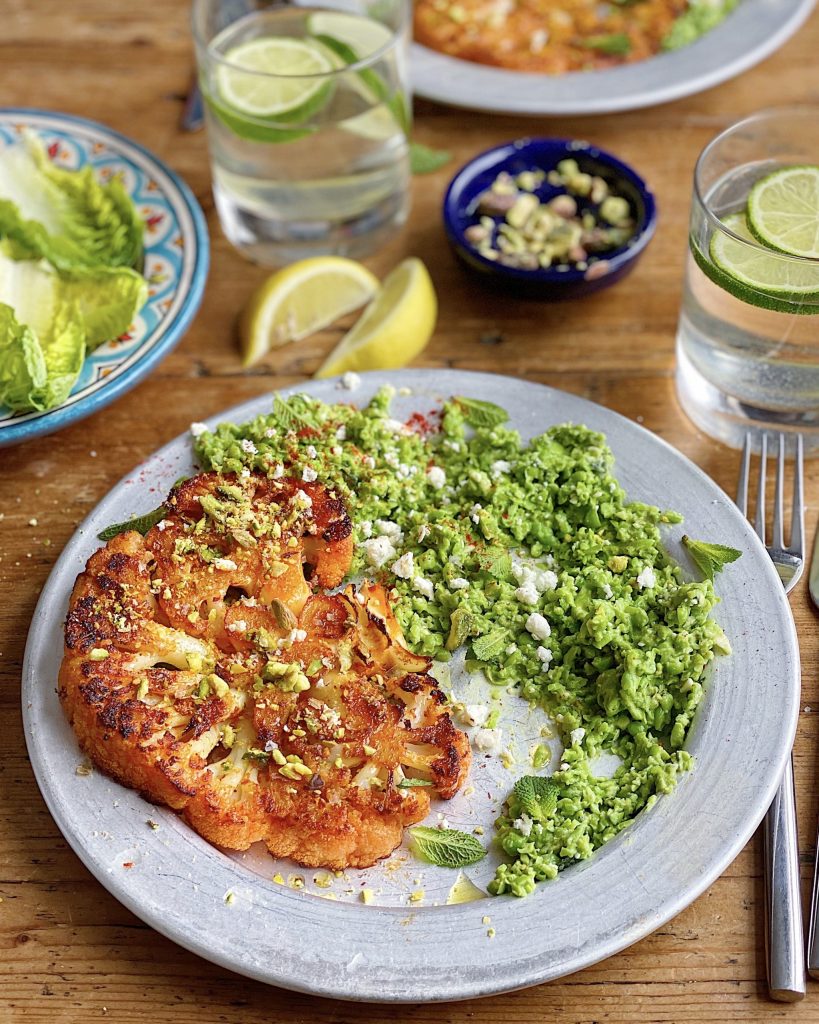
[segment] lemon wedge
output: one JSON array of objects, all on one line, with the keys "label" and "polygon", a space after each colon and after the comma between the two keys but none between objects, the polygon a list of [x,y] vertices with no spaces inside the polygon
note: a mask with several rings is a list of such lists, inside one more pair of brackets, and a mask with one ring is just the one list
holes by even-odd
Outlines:
[{"label": "lemon wedge", "polygon": [[242,315],[240,323],[240,335],[243,364],[249,367],[272,349],[303,338],[327,326],[346,314],[359,308],[373,298],[380,288],[378,279],[359,262],[341,257],[323,256],[298,261],[268,277],[252,296]]},{"label": "lemon wedge", "polygon": [[320,378],[355,371],[398,368],[406,365],[425,348],[433,332],[437,315],[437,297],[426,266],[418,258],[409,258],[401,263],[388,275],[379,291],[356,323],[331,353],[315,375]]}]

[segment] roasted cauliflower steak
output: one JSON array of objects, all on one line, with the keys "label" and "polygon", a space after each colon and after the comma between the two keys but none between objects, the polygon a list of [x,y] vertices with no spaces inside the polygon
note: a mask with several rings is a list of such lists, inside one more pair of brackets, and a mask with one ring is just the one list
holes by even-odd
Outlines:
[{"label": "roasted cauliflower steak", "polygon": [[471,757],[467,737],[452,724],[446,698],[429,672],[430,660],[409,652],[383,586],[366,582],[331,594],[349,571],[353,552],[351,523],[342,502],[319,483],[208,473],[194,477],[171,491],[167,516],[144,536],[132,531],[120,534],[90,557],[72,592],[65,630],[65,648],[58,693],[83,749],[99,768],[156,802],[175,808],[207,841],[238,850],[261,840],[275,856],[289,857],[306,866],[336,869],[369,866],[400,845],[404,828],[428,815],[431,794],[451,798],[466,777]]}]

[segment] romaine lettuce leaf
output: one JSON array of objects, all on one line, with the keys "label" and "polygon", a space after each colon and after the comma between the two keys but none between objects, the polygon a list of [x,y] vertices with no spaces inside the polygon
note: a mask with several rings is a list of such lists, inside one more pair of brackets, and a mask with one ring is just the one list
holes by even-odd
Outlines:
[{"label": "romaine lettuce leaf", "polygon": [[18,322],[11,307],[0,302],[0,402],[15,411],[37,409],[37,395],[46,384],[47,374],[45,361],[39,341],[31,328]]},{"label": "romaine lettuce leaf", "polygon": [[133,203],[119,179],[113,178],[105,184],[98,183],[90,166],[77,171],[67,170],[54,166],[37,138],[27,134],[20,143],[4,149],[0,167],[0,238],[6,237],[11,254],[17,259],[46,259],[60,270],[66,271],[104,266],[119,267],[137,267],[141,264],[144,226]]},{"label": "romaine lettuce leaf", "polygon": [[128,330],[135,316],[148,297],[148,284],[141,275],[126,267],[115,268],[101,268],[63,276],[62,293],[65,298],[78,304],[86,329],[86,343],[90,352],[106,341],[117,338]]},{"label": "romaine lettuce leaf", "polygon": [[0,247],[0,402],[17,411],[50,409],[64,402],[78,378],[87,350],[126,331],[145,298],[147,285],[139,275],[126,268],[104,268],[79,272],[71,276],[60,275],[46,261],[14,260]]}]

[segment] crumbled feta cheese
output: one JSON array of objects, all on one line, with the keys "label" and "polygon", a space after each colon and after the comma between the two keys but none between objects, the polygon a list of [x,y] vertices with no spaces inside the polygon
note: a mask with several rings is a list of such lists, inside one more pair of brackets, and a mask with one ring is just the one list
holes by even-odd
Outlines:
[{"label": "crumbled feta cheese", "polygon": [[450,589],[457,591],[465,589],[469,587],[469,581],[462,577],[454,577],[449,584]]},{"label": "crumbled feta cheese", "polygon": [[568,771],[570,768],[570,764],[564,761],[560,763],[559,770],[562,771]]},{"label": "crumbled feta cheese", "polygon": [[484,704],[472,704],[463,706],[459,714],[459,718],[465,724],[470,726],[483,727],[488,719],[490,714],[489,707]]},{"label": "crumbled feta cheese", "polygon": [[482,506],[478,503],[475,503],[470,510],[470,518],[473,523],[477,524],[480,522],[480,518],[479,514],[482,510]]},{"label": "crumbled feta cheese", "polygon": [[162,532],[171,525],[171,520],[163,519],[156,524],[158,531]]},{"label": "crumbled feta cheese", "polygon": [[307,637],[307,633],[304,629],[294,628],[289,635],[289,639],[290,643],[303,642]]},{"label": "crumbled feta cheese", "polygon": [[397,469],[400,464],[400,461],[397,454],[394,452],[387,452],[384,456],[384,462],[392,468],[396,468]]},{"label": "crumbled feta cheese", "polygon": [[245,479],[251,477],[251,472],[249,468],[243,467],[240,473],[240,477],[245,478]]},{"label": "crumbled feta cheese", "polygon": [[363,537],[367,538],[371,537],[372,533],[372,525],[371,521],[362,521],[359,525],[360,532]]},{"label": "crumbled feta cheese", "polygon": [[417,539],[419,543],[423,542],[425,538],[429,535],[430,531],[430,527],[427,523],[420,525],[418,532]]},{"label": "crumbled feta cheese", "polygon": [[460,452],[460,443],[455,441],[446,440],[442,443],[451,450],[456,453]]},{"label": "crumbled feta cheese", "polygon": [[268,439],[273,439],[276,435],[276,430],[272,427],[267,427],[264,432],[264,437]]},{"label": "crumbled feta cheese", "polygon": [[[558,581],[556,573],[550,569],[544,569],[540,567],[526,565],[520,562],[513,562],[512,573],[521,585],[521,588],[534,589],[539,594],[549,590],[556,589]],[[535,603],[533,600],[527,603]]]},{"label": "crumbled feta cheese", "polygon": [[379,535],[388,537],[395,545],[403,541],[403,532],[398,524],[392,521],[386,520],[376,520],[373,524]]},{"label": "crumbled feta cheese", "polygon": [[614,597],[613,591],[609,583],[606,583],[603,588],[603,594],[606,599],[610,600]]},{"label": "crumbled feta cheese", "polygon": [[513,827],[519,831],[524,837],[528,838],[532,832],[533,820],[525,813],[513,821]]},{"label": "crumbled feta cheese", "polygon": [[368,455],[364,457],[363,462],[367,467],[371,469],[375,468],[376,462],[373,456]]},{"label": "crumbled feta cheese", "polygon": [[573,746],[578,744],[582,741],[586,734],[586,730],[581,727],[573,729],[570,733],[570,744]]},{"label": "crumbled feta cheese", "polygon": [[636,581],[640,589],[653,588],[656,584],[656,577],[652,567],[648,566],[638,575]]},{"label": "crumbled feta cheese", "polygon": [[412,552],[407,552],[394,562],[391,568],[392,572],[400,578],[409,579],[412,577],[414,570],[414,557]]},{"label": "crumbled feta cheese", "polygon": [[330,448],[330,452],[333,456],[338,457],[342,455],[343,449],[339,445],[335,445]]},{"label": "crumbled feta cheese", "polygon": [[193,437],[198,437],[202,434],[208,430],[206,424],[199,422],[194,422],[190,424],[190,432]]},{"label": "crumbled feta cheese", "polygon": [[499,728],[490,729],[486,728],[480,728],[474,734],[472,740],[473,744],[477,750],[487,753],[497,753],[500,749],[502,742],[502,730]]},{"label": "crumbled feta cheese", "polygon": [[530,634],[537,639],[545,640],[551,635],[551,628],[549,623],[543,615],[537,613],[533,613],[528,616],[525,623],[525,627]]},{"label": "crumbled feta cheese", "polygon": [[228,558],[216,558],[213,563],[215,568],[222,570],[231,571],[236,570],[237,566],[236,562]]},{"label": "crumbled feta cheese", "polygon": [[346,439],[347,435],[346,425],[342,423],[337,429],[335,433],[336,439],[342,441]]},{"label": "crumbled feta cheese", "polygon": [[389,560],[395,557],[397,552],[389,537],[385,536],[365,540],[362,545],[366,557],[369,564],[377,568],[382,566]]},{"label": "crumbled feta cheese", "polygon": [[284,476],[284,468],[283,464],[279,463],[274,467],[272,474],[272,479],[279,479]]},{"label": "crumbled feta cheese", "polygon": [[434,598],[434,586],[431,580],[419,576],[413,577],[413,588],[423,596],[429,599]]},{"label": "crumbled feta cheese", "polygon": [[253,455],[257,454],[257,449],[255,445],[251,440],[245,438],[241,440],[241,447],[244,452],[248,454]]},{"label": "crumbled feta cheese", "polygon": [[401,421],[391,418],[385,418],[382,422],[385,427],[394,433],[405,434],[411,433],[410,432],[409,428]]},{"label": "crumbled feta cheese", "polygon": [[527,605],[536,605],[539,599],[539,594],[532,580],[527,580],[524,584],[515,590],[515,596],[518,601]]},{"label": "crumbled feta cheese", "polygon": [[432,487],[437,490],[438,490],[445,486],[446,482],[446,472],[440,467],[436,466],[432,466],[427,469],[426,474],[427,479]]},{"label": "crumbled feta cheese", "polygon": [[539,660],[546,665],[550,664],[553,659],[553,652],[548,648],[542,646],[538,646],[536,653]]},{"label": "crumbled feta cheese", "polygon": [[517,652],[518,649],[516,644],[512,642],[506,649],[506,654],[511,655]]},{"label": "crumbled feta cheese", "polygon": [[245,632],[247,628],[247,622],[244,620],[237,620],[227,625],[227,630],[234,633]]},{"label": "crumbled feta cheese", "polygon": [[309,459],[315,459],[318,454],[317,450],[314,445],[311,444],[306,447],[305,451]]},{"label": "crumbled feta cheese", "polygon": [[341,384],[342,388],[352,391],[360,387],[361,383],[361,377],[356,373],[352,371],[348,371],[341,377]]},{"label": "crumbled feta cheese", "polygon": [[307,509],[313,507],[313,501],[309,494],[299,489],[294,495],[293,499],[295,504],[302,509]]},{"label": "crumbled feta cheese", "polygon": [[512,465],[508,460],[497,460],[491,464],[491,471],[493,475],[498,475],[507,474],[511,471]]},{"label": "crumbled feta cheese", "polygon": [[302,473],[302,477],[303,481],[308,482],[313,482],[317,480],[318,474],[313,468],[309,467],[304,467]]}]

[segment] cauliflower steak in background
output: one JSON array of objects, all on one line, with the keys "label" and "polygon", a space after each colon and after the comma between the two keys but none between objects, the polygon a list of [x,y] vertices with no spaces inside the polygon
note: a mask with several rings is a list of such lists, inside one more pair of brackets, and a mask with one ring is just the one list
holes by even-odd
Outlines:
[{"label": "cauliflower steak in background", "polygon": [[334,594],[350,567],[353,553],[352,526],[343,503],[320,484],[281,478],[203,473],[172,490],[166,517],[143,536],[135,532],[122,533],[92,555],[73,588],[65,632],[65,651],[59,679],[59,695],[83,749],[102,770],[151,799],[177,810],[207,841],[240,850],[262,840],[273,855],[290,857],[306,866],[336,869],[369,866],[400,845],[404,828],[428,815],[431,794],[450,798],[465,780],[471,758],[467,736],[454,727],[427,658],[409,652],[383,587],[367,582]]}]

